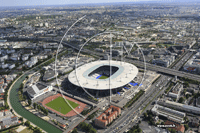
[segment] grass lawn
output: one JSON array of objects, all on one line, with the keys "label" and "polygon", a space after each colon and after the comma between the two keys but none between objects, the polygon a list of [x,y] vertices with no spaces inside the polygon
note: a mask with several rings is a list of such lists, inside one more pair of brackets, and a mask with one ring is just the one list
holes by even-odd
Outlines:
[{"label": "grass lawn", "polygon": [[107,79],[109,77],[105,76],[102,76],[98,79]]},{"label": "grass lawn", "polygon": [[[63,97],[59,97],[50,102],[45,105],[65,115],[66,114],[72,110],[65,100],[64,99]],[[76,103],[66,99],[73,108],[75,108],[80,105]]]}]

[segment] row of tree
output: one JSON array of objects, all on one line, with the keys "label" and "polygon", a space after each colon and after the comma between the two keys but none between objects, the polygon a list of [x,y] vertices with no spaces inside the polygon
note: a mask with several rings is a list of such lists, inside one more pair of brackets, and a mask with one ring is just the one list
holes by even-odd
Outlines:
[{"label": "row of tree", "polygon": [[33,104],[34,109],[38,109],[38,111],[42,111],[45,115],[48,115],[48,109],[46,109],[38,104],[34,103]]},{"label": "row of tree", "polygon": [[87,124],[86,122],[81,122],[78,126],[80,129],[85,131],[89,133],[96,133],[97,132],[93,127],[91,124]]},{"label": "row of tree", "polygon": [[30,127],[28,128],[32,130],[36,133],[42,133],[42,130],[41,129],[37,127],[33,127],[28,120],[23,124],[28,127]]},{"label": "row of tree", "polygon": [[130,133],[141,133],[142,131],[138,124],[134,126],[127,132]]}]

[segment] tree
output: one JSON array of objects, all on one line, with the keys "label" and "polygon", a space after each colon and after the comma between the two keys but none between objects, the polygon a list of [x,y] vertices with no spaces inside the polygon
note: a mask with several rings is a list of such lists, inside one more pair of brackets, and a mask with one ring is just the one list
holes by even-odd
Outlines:
[{"label": "tree", "polygon": [[48,115],[48,110],[46,109],[44,109],[44,114],[47,115]]},{"label": "tree", "polygon": [[29,106],[33,103],[32,102],[29,98],[28,102]]},{"label": "tree", "polygon": [[23,122],[23,117],[20,117],[19,120]]},{"label": "tree", "polygon": [[93,128],[91,128],[89,132],[90,133],[96,133],[97,131]]},{"label": "tree", "polygon": [[37,109],[40,110],[41,108],[41,106],[39,105],[37,105]]},{"label": "tree", "polygon": [[144,113],[144,117],[147,118],[147,113]]},{"label": "tree", "polygon": [[189,128],[190,127],[186,124],[184,124],[185,130],[186,132]]},{"label": "tree", "polygon": [[36,109],[37,105],[36,103],[33,103],[34,109]]},{"label": "tree", "polygon": [[183,92],[184,94],[185,95],[187,90],[185,88]]},{"label": "tree", "polygon": [[23,95],[24,100],[28,99],[27,98],[27,96],[25,95]]},{"label": "tree", "polygon": [[34,130],[35,133],[41,133],[43,132],[39,129],[41,128],[35,127]]},{"label": "tree", "polygon": [[186,99],[188,99],[191,95],[190,94],[186,94]]},{"label": "tree", "polygon": [[178,101],[179,103],[183,103],[184,99],[182,96]]},{"label": "tree", "polygon": [[187,82],[182,83],[187,87],[189,87],[189,83]]},{"label": "tree", "polygon": [[74,133],[78,133],[78,132],[77,128],[73,128],[75,129],[71,132]]},{"label": "tree", "polygon": [[87,130],[88,132],[93,128],[91,124],[88,124],[86,128],[86,132]]},{"label": "tree", "polygon": [[30,122],[27,120],[25,123],[25,125],[29,127],[30,126]]},{"label": "tree", "polygon": [[176,133],[176,131],[177,130],[173,129],[172,128],[171,133]]}]

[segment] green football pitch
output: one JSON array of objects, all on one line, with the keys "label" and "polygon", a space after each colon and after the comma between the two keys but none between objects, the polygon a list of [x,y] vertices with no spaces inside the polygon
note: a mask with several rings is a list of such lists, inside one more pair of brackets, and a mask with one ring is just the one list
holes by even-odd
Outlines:
[{"label": "green football pitch", "polygon": [[[66,114],[72,110],[65,100],[64,99],[63,97],[59,97],[50,102],[45,105],[65,115]],[[80,105],[76,103],[66,99],[73,108],[75,108]]]},{"label": "green football pitch", "polygon": [[98,79],[107,79],[109,77],[105,76],[102,76]]}]

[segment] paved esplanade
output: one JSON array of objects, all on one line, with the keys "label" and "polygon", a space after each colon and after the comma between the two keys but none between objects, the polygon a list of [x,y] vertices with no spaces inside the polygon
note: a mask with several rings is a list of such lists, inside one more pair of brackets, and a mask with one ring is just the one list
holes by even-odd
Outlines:
[{"label": "paved esplanade", "polygon": [[[76,85],[76,86],[80,86],[84,88],[90,89],[101,90],[112,89],[121,87],[127,84],[133,80],[136,76],[138,73],[138,68],[135,66],[129,63],[119,61],[115,61],[111,60],[112,61],[106,60],[102,60],[104,61],[95,61],[84,65],[78,68],[69,74],[68,78],[70,82]],[[106,66],[111,67],[109,66],[115,67],[119,68],[118,69],[115,73],[108,78],[106,79],[97,79],[93,77],[88,76],[89,74],[102,66]],[[110,86],[109,84],[110,82]]]}]

